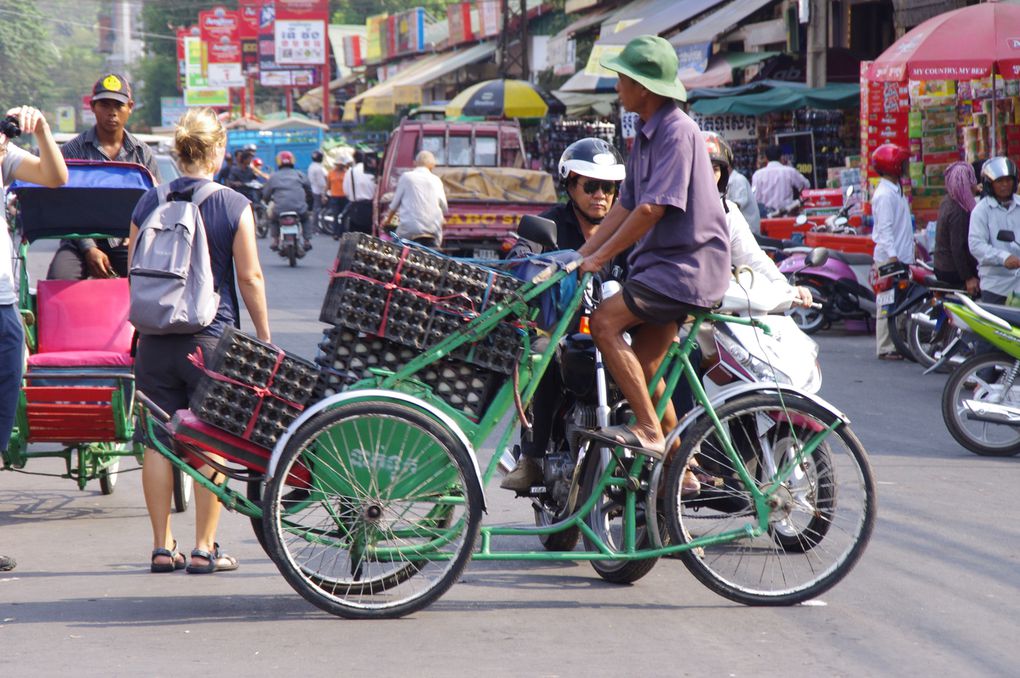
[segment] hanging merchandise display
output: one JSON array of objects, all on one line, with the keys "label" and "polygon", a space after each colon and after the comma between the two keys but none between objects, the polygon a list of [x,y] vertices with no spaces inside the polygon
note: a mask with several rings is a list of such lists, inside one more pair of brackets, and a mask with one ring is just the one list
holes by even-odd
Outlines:
[{"label": "hanging merchandise display", "polygon": [[[949,165],[957,161],[975,162],[997,155],[1005,155],[1020,162],[1020,81],[988,77],[971,80],[943,80],[909,81],[900,83],[864,81],[862,85],[862,151],[870,154],[880,143],[891,142],[910,149],[909,173],[903,182],[905,193],[911,198],[911,210],[918,227],[937,221],[939,205],[944,195],[944,172]],[[877,176],[869,171],[868,180],[872,189],[877,183]]]},{"label": "hanging merchandise display", "polygon": [[569,145],[581,139],[591,137],[600,138],[617,146],[616,127],[612,122],[596,120],[584,120],[564,118],[546,118],[534,140],[535,147],[531,149],[530,156],[539,161],[541,169],[555,175],[560,156]]}]

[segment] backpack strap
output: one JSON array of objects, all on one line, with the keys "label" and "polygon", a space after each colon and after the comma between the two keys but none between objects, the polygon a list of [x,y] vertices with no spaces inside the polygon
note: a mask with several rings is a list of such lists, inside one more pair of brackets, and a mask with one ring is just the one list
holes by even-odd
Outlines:
[{"label": "backpack strap", "polygon": [[210,181],[193,193],[191,201],[194,205],[199,206],[209,197],[218,191],[227,188],[223,185],[212,181]]},{"label": "backpack strap", "polygon": [[170,189],[169,182],[158,184],[156,188],[157,192],[157,204],[163,204],[167,202],[167,199],[170,193]]}]

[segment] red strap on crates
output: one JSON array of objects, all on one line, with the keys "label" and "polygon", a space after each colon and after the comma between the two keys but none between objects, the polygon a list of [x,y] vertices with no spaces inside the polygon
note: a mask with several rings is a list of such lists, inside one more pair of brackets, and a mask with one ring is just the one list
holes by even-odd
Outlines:
[{"label": "red strap on crates", "polygon": [[338,272],[334,269],[331,273],[332,278],[345,277],[352,278],[380,285],[387,291],[387,296],[381,316],[380,325],[375,334],[384,337],[391,302],[394,290],[399,290],[426,300],[434,304],[455,300],[460,300],[466,302],[468,309],[463,309],[451,306],[450,310],[467,315],[472,315],[476,314],[471,300],[462,294],[443,296],[431,295],[412,288],[400,287],[401,271],[411,247],[403,246],[400,258],[391,281],[385,282],[351,271]]},{"label": "red strap on crates", "polygon": [[268,396],[300,411],[304,409],[302,405],[286,399],[273,392],[270,388],[286,354],[281,350],[277,351],[276,360],[264,387],[254,386],[226,376],[208,369],[205,364],[201,346],[197,346],[194,353],[188,356],[189,361],[210,378],[242,387],[254,392],[258,398],[254,411],[248,422],[245,430],[241,437],[248,439],[253,431],[264,399]]}]

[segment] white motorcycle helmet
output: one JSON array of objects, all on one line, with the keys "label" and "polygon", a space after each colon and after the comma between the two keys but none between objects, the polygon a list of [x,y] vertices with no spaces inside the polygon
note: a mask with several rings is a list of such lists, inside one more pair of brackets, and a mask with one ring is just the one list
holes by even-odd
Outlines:
[{"label": "white motorcycle helmet", "polygon": [[561,182],[565,183],[572,172],[586,178],[608,181],[619,182],[624,180],[626,172],[622,157],[612,144],[600,138],[584,138],[571,144],[563,151],[558,164],[558,176]]}]

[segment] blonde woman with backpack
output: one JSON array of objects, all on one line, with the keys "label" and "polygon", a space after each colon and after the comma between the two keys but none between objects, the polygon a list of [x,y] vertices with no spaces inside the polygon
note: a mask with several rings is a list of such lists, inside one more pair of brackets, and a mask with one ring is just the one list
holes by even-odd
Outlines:
[{"label": "blonde woman with backpack", "polygon": [[[183,176],[171,182],[163,198],[167,201],[191,201],[196,193],[202,192],[197,204],[204,230],[215,291],[218,295],[215,317],[206,326],[185,334],[175,327],[164,333],[157,328],[140,332],[135,363],[136,387],[167,413],[186,408],[202,373],[186,359],[198,346],[209,355],[226,326],[239,324],[239,296],[243,301],[259,338],[270,342],[264,280],[257,254],[254,217],[249,200],[236,191],[222,186],[210,193],[202,188],[211,183],[225,156],[226,133],[214,112],[208,109],[191,109],[179,119],[175,133],[175,148]],[[215,495],[196,485],[195,492],[196,519],[195,542],[190,561],[179,551],[170,523],[173,476],[170,462],[152,449],[145,450],[142,479],[145,498],[153,532],[153,549],[150,562],[150,572],[170,572],[186,568],[188,573],[201,574],[238,569],[238,561],[221,550],[215,539],[221,507]],[[162,207],[158,188],[153,188],[140,199],[132,216],[129,252],[129,271],[134,269],[140,228],[155,210]]]}]

